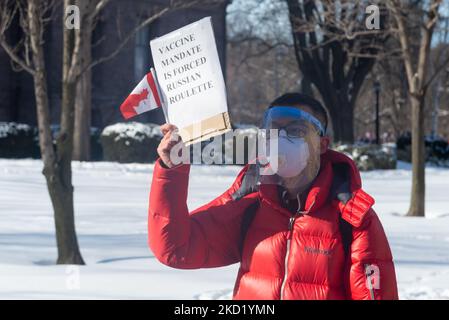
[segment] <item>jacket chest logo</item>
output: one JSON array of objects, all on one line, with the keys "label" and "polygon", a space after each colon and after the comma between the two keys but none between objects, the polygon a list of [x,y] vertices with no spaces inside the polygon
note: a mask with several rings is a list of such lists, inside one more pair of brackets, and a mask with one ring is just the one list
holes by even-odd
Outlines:
[{"label": "jacket chest logo", "polygon": [[305,246],[304,249],[305,252],[310,254],[321,255],[330,256],[333,252],[333,250],[331,249],[326,249],[314,248],[309,246]]}]

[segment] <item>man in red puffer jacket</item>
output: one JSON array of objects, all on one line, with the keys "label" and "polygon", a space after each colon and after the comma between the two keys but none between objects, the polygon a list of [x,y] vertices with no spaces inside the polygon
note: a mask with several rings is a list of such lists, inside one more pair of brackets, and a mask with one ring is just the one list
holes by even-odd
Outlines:
[{"label": "man in red puffer jacket", "polygon": [[159,261],[171,267],[183,269],[211,268],[240,263],[233,294],[234,299],[398,299],[396,279],[392,256],[386,236],[378,217],[372,208],[374,199],[362,190],[360,175],[353,161],[344,155],[329,149],[329,138],[325,134],[327,123],[327,114],[319,102],[312,98],[298,93],[288,93],[273,101],[266,113],[264,122],[270,125],[266,127],[279,129],[280,153],[287,145],[291,150],[286,151],[285,159],[290,159],[290,165],[280,166],[281,185],[267,185],[255,183],[254,178],[255,165],[247,165],[240,173],[231,187],[213,201],[189,213],[186,203],[190,168],[188,164],[174,165],[170,159],[170,152],[176,142],[172,137],[175,126],[165,124],[162,128],[164,136],[158,149],[160,158],[155,165],[150,196],[148,224],[149,246]]}]

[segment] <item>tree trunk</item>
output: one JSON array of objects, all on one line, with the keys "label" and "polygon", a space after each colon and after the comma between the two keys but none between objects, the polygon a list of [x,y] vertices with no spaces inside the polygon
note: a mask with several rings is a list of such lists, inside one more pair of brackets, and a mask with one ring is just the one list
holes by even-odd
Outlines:
[{"label": "tree trunk", "polygon": [[313,97],[313,93],[312,84],[311,80],[307,76],[303,74],[301,80],[300,87],[301,93],[308,95]]},{"label": "tree trunk", "polygon": [[334,88],[328,88],[325,93],[320,90],[321,97],[322,96],[326,106],[328,109],[332,123],[333,135],[333,140],[337,142],[344,143],[354,143],[354,121],[353,104],[347,99],[348,93],[341,91],[337,93]]},{"label": "tree trunk", "polygon": [[68,186],[63,184],[61,177],[65,177],[67,181],[67,176],[71,176],[71,172],[67,170],[67,164],[63,165],[61,161],[56,160],[51,139],[46,82],[45,72],[37,74],[34,82],[36,97],[37,112],[39,127],[39,138],[42,157],[44,164],[43,173],[46,179],[48,189],[54,212],[57,245],[58,253],[57,264],[84,264],[79,250],[75,231],[73,203],[73,188],[70,183]]},{"label": "tree trunk", "polygon": [[80,253],[75,229],[73,199],[73,187],[64,183],[60,177],[68,174],[67,172],[66,165],[62,165],[65,169],[56,169],[46,175],[48,183],[48,189],[54,207],[55,217],[56,237],[58,252],[57,264],[85,264]]},{"label": "tree trunk", "polygon": [[424,96],[417,97],[412,95],[411,99],[412,111],[412,143],[411,147],[412,159],[412,183],[410,207],[407,215],[410,216],[424,217],[425,213],[425,152],[424,129]]},{"label": "tree trunk", "polygon": [[[91,117],[91,72],[89,68],[82,74],[77,84],[75,102],[75,116],[74,141],[73,160],[84,161],[89,161],[90,159],[91,148],[90,141]],[[87,51],[85,42],[83,45],[83,52]],[[85,53],[84,57],[87,57]],[[90,50],[90,44],[89,47],[89,52]]]},{"label": "tree trunk", "polygon": [[354,143],[354,123],[353,125],[354,118],[353,109],[349,105],[348,101],[347,104],[333,105],[328,106],[332,112],[332,117],[331,115],[334,137],[334,141],[342,143],[347,143],[351,144]]},{"label": "tree trunk", "polygon": [[28,20],[30,27],[30,40],[33,62],[35,66],[35,74],[33,75],[39,132],[39,143],[44,166],[43,173],[46,179],[48,189],[54,212],[55,223],[58,252],[57,264],[84,264],[78,247],[74,225],[73,202],[73,189],[71,182],[70,154],[65,153],[67,143],[70,141],[67,129],[70,120],[67,116],[67,108],[64,108],[64,100],[67,100],[67,90],[63,90],[63,107],[62,111],[64,115],[61,125],[61,133],[59,136],[56,151],[54,147],[50,126],[50,115],[48,103],[48,95],[44,51],[42,45],[41,37],[42,29],[41,14],[40,10],[43,4],[40,0],[28,1]]},{"label": "tree trunk", "polygon": [[[77,83],[75,102],[75,116],[74,139],[73,160],[86,161],[90,160],[91,147],[90,143],[91,115],[91,89],[92,85],[91,70],[87,69],[80,77]],[[79,35],[81,38],[81,58],[85,65],[90,65],[92,58],[91,53],[92,21],[87,18],[83,23],[83,28]],[[88,4],[80,2],[80,6],[83,8],[88,8]]]},{"label": "tree trunk", "polygon": [[[84,264],[79,248],[75,228],[73,196],[72,175],[71,164],[73,149],[74,115],[74,102],[75,98],[76,82],[69,80],[69,72],[72,61],[73,50],[74,46],[74,29],[63,28],[63,69],[62,92],[61,115],[61,129],[56,143],[57,153],[57,158],[56,165],[54,169],[56,177],[49,185],[49,192],[55,204],[55,216],[56,236],[58,248],[58,264]],[[71,2],[66,0],[64,3],[64,12],[66,7]]]},{"label": "tree trunk", "polygon": [[49,192],[55,204],[55,216],[56,236],[58,248],[58,264],[84,264],[79,248],[75,228],[74,212],[73,193],[71,164],[73,143],[74,113],[73,109],[74,105],[75,88],[75,84],[71,83],[63,82],[62,89],[62,105],[61,130],[57,140],[57,165],[55,169],[57,178],[52,181],[49,185]]}]

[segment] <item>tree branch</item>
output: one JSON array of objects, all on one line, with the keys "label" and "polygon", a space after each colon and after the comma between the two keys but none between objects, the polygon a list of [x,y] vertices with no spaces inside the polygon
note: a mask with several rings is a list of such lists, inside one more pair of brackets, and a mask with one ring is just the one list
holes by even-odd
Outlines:
[{"label": "tree branch", "polygon": [[[391,0],[388,1],[388,5],[392,11],[394,15],[395,20],[398,26],[398,33],[399,39],[402,49],[402,53],[404,57],[404,63],[406,70],[408,80],[409,84],[413,84],[414,72],[412,66],[412,58],[410,45],[409,40],[407,34],[402,12],[399,11],[400,5],[400,1],[395,1]],[[415,90],[414,88],[411,90]]]},{"label": "tree branch", "polygon": [[34,76],[35,74],[35,70],[23,60],[19,57],[13,48],[4,40],[3,36],[1,36],[0,39],[0,44],[1,46],[5,51],[11,59],[13,61],[21,67],[21,68],[29,73]]},{"label": "tree branch", "polygon": [[[116,48],[109,54],[105,56],[93,61],[89,64],[78,68],[79,72],[74,75],[77,80],[85,71],[93,68],[97,65],[107,61],[115,57],[135,35],[140,30],[145,27],[171,10],[191,7],[196,5],[202,2],[202,0],[195,0],[193,1],[188,1],[187,3],[182,1],[170,1],[169,5],[146,19],[132,29]],[[101,9],[105,7],[111,0],[103,0],[97,5],[97,9]],[[216,3],[220,3],[223,1],[215,1]],[[97,10],[97,15],[100,10]]]},{"label": "tree branch", "polygon": [[439,75],[441,71],[445,69],[445,68],[449,63],[449,54],[444,61],[440,65],[435,68],[435,72],[430,76],[429,80],[425,83],[424,88],[427,89],[438,75]]}]

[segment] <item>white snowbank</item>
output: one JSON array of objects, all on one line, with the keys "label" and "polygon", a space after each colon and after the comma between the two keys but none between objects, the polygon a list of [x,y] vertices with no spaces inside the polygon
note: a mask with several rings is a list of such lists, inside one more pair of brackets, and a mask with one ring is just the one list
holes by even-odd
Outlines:
[{"label": "white snowbank", "polygon": [[102,135],[105,136],[113,135],[117,135],[115,140],[122,139],[133,139],[141,141],[146,137],[150,138],[157,137],[162,137],[162,134],[159,128],[159,126],[155,125],[145,124],[137,122],[128,122],[126,123],[117,123],[113,125],[108,126],[103,130]]},{"label": "white snowbank", "polygon": [[4,138],[8,136],[9,135],[17,135],[19,131],[30,132],[32,129],[29,125],[25,124],[10,122],[0,122],[0,138]]}]

